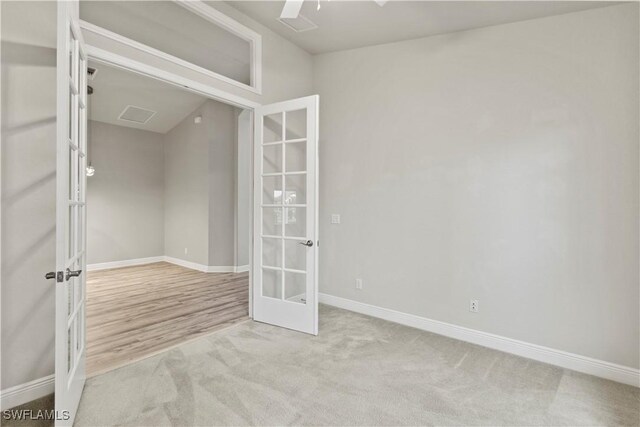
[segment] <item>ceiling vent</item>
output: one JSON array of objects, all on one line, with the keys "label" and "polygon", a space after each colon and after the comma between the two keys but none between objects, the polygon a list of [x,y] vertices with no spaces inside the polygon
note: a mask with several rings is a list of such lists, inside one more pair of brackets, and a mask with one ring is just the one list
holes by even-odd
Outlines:
[{"label": "ceiling vent", "polygon": [[120,120],[141,124],[146,124],[156,113],[156,111],[146,109],[130,105],[128,105],[122,112],[118,118]]},{"label": "ceiling vent", "polygon": [[87,68],[87,75],[89,79],[90,80],[94,80],[96,76],[98,71],[96,68],[90,66],[88,67]]},{"label": "ceiling vent", "polygon": [[318,28],[318,26],[306,17],[300,14],[295,18],[278,18],[278,21],[292,30],[296,32],[304,32]]}]

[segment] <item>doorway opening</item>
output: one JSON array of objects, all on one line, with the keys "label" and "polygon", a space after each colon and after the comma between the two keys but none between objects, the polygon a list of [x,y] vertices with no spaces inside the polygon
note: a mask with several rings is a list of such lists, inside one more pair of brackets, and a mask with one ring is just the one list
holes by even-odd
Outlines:
[{"label": "doorway opening", "polygon": [[96,375],[153,355],[185,342],[249,319],[250,313],[250,296],[252,129],[250,111],[221,102],[168,83],[108,64],[90,61],[89,85],[93,93],[88,97],[87,202],[87,286],[86,300],[87,376]]}]

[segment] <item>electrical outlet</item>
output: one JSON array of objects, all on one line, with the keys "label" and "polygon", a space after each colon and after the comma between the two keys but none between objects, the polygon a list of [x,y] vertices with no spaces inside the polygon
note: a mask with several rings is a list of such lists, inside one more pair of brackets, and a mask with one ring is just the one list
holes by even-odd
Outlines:
[{"label": "electrical outlet", "polygon": [[188,253],[188,248],[185,247],[184,250],[184,254],[187,255]]},{"label": "electrical outlet", "polygon": [[340,224],[340,215],[338,214],[332,214],[331,217],[331,223],[334,224]]},{"label": "electrical outlet", "polygon": [[356,289],[362,290],[363,288],[363,286],[362,279],[356,279],[355,284]]},{"label": "electrical outlet", "polygon": [[475,313],[479,312],[479,300],[470,300],[470,302],[469,311]]}]

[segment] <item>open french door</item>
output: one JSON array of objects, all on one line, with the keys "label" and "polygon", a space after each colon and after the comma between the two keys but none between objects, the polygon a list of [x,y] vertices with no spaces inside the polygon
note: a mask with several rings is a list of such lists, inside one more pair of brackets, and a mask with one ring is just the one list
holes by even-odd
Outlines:
[{"label": "open french door", "polygon": [[72,425],[81,396],[85,380],[85,346],[86,220],[85,192],[86,186],[87,76],[87,59],[78,22],[79,6],[78,1],[59,1],[57,20],[57,144],[56,245],[56,271],[48,275],[55,277],[56,295],[55,350],[55,393],[56,425]]},{"label": "open french door", "polygon": [[318,171],[318,95],[258,107],[255,111],[254,174],[254,240],[253,275],[253,312],[254,320],[316,335],[318,331]]}]

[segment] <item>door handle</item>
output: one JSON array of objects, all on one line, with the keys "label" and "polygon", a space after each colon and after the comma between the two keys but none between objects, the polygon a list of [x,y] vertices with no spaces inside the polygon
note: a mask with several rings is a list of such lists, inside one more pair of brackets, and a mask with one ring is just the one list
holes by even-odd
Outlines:
[{"label": "door handle", "polygon": [[305,241],[307,242],[297,242],[300,244],[308,247],[312,247],[313,246],[313,242],[310,240]]},{"label": "door handle", "polygon": [[69,280],[69,278],[74,277],[78,277],[82,272],[82,270],[77,270],[73,271],[68,268],[66,270],[66,275],[65,280]]},{"label": "door handle", "polygon": [[55,279],[56,277],[56,272],[49,272],[45,274],[45,279]]}]

